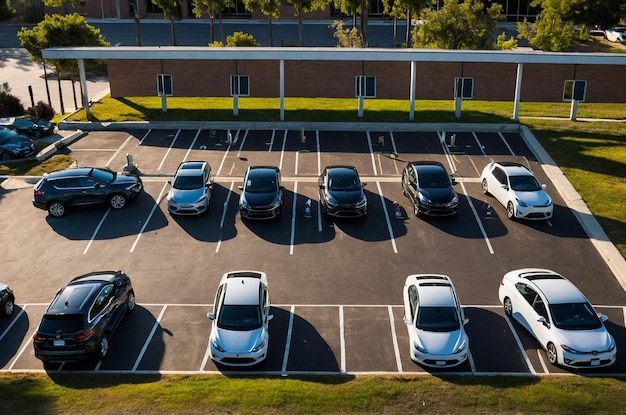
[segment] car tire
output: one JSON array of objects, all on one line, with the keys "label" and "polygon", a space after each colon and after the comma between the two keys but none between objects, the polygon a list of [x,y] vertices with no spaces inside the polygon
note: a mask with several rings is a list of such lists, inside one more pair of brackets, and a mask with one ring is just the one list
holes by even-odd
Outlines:
[{"label": "car tire", "polygon": [[487,180],[484,178],[481,183],[481,188],[483,193],[487,195],[489,194]]},{"label": "car tire", "polygon": [[512,303],[509,297],[505,297],[503,302],[503,306],[505,314],[508,317],[512,317],[513,311]]},{"label": "car tire", "polygon": [[0,159],[3,161],[9,161],[13,158],[12,157],[10,153],[3,153],[0,155]]},{"label": "car tire", "polygon": [[546,349],[546,354],[549,362],[554,365],[557,365],[558,361],[558,356],[556,347],[553,343],[549,342]]},{"label": "car tire", "polygon": [[508,219],[514,220],[515,218],[515,211],[513,203],[510,200],[507,204],[507,209],[506,207],[507,213],[507,215]]},{"label": "car tire", "polygon": [[7,317],[9,317],[13,315],[14,311],[14,299],[11,297],[9,297],[4,304],[2,311],[2,314]]},{"label": "car tire", "polygon": [[113,209],[118,210],[124,208],[126,204],[127,200],[126,196],[120,193],[115,193],[117,194],[112,195],[110,199],[110,205]]},{"label": "car tire", "polygon": [[54,201],[50,203],[48,207],[48,211],[50,215],[56,218],[62,217],[65,213],[66,209],[64,203],[59,201]]},{"label": "car tire", "polygon": [[126,301],[127,306],[127,310],[128,312],[132,312],[134,309],[136,305],[136,298],[133,290],[128,293],[127,299],[127,303]]},{"label": "car tire", "polygon": [[108,355],[109,347],[109,343],[108,334],[104,333],[98,344],[98,356],[100,359],[104,359]]}]

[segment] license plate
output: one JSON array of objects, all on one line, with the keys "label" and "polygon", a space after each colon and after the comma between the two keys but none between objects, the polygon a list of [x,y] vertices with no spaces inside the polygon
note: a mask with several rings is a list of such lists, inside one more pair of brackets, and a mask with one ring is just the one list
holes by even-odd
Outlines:
[{"label": "license plate", "polygon": [[599,366],[600,364],[600,360],[598,359],[592,359],[590,364],[592,365],[590,366]]},{"label": "license plate", "polygon": [[436,361],[436,366],[445,366],[446,364],[446,362],[444,361]]},{"label": "license plate", "polygon": [[65,346],[65,341],[62,339],[55,339],[53,342],[53,346],[58,347],[60,347]]}]

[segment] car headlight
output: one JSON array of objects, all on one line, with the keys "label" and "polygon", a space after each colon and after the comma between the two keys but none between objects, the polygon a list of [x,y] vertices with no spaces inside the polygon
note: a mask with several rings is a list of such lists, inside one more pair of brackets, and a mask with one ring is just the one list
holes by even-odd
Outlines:
[{"label": "car headlight", "polygon": [[560,347],[564,350],[570,353],[576,354],[580,354],[581,352],[564,344],[561,344]]},{"label": "car headlight", "polygon": [[455,194],[453,198],[450,203],[450,205],[453,205],[458,203],[459,199],[458,200],[458,195]]},{"label": "car headlight", "polygon": [[327,194],[327,201],[328,205],[335,206],[337,206],[339,203],[329,194]]},{"label": "car headlight", "polygon": [[361,199],[361,200],[358,201],[356,205],[356,208],[361,208],[367,205],[367,199],[364,194]]},{"label": "car headlight", "polygon": [[521,200],[517,198],[516,197],[516,201],[518,205],[518,206],[523,207],[529,207],[532,205],[528,203]]},{"label": "car headlight", "polygon": [[240,208],[247,210],[250,210],[251,207],[250,206],[247,202],[244,196],[240,200]]},{"label": "car headlight", "polygon": [[225,350],[220,344],[217,339],[213,339],[212,342],[212,346],[216,349],[221,352],[225,352]]},{"label": "car headlight", "polygon": [[454,351],[454,355],[455,354],[461,353],[465,349],[467,345],[466,341],[463,341],[459,347]]},{"label": "car headlight", "polygon": [[413,344],[414,347],[418,352],[423,353],[428,353],[427,350],[418,343],[414,341]]},{"label": "car headlight", "polygon": [[204,196],[200,197],[196,202],[196,203],[200,203],[204,201],[207,198],[205,194]]},{"label": "car headlight", "polygon": [[269,207],[273,209],[276,208],[280,205],[280,198],[278,195],[272,202]]},{"label": "car headlight", "polygon": [[262,349],[266,344],[266,340],[263,337],[259,343],[252,348],[252,352],[256,352],[255,353]]},{"label": "car headlight", "polygon": [[418,197],[420,202],[424,204],[432,204],[431,200],[427,197],[421,193],[418,193]]}]

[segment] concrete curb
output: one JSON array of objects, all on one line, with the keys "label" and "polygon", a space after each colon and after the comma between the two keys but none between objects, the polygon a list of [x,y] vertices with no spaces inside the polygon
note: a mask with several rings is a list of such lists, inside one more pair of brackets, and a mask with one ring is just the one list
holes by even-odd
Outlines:
[{"label": "concrete curb", "polygon": [[62,148],[67,146],[71,144],[86,134],[81,130],[76,130],[75,132],[56,141],[52,143],[45,148],[37,154],[36,159],[40,162],[47,159],[51,157]]},{"label": "concrete curb", "polygon": [[590,239],[594,246],[625,291],[626,289],[626,260],[608,237],[597,220],[592,214],[583,199],[562,172],[556,163],[539,143],[528,127],[521,125],[520,132],[522,137],[541,163],[548,176],[567,205],[572,211]]}]

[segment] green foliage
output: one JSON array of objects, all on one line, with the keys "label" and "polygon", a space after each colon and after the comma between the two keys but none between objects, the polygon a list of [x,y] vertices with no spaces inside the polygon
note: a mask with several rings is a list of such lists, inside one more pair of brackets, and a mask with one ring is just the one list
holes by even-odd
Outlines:
[{"label": "green foliage", "polygon": [[66,5],[69,5],[73,7],[79,5],[83,6],[87,4],[87,0],[43,0],[43,2],[46,6],[58,8],[62,7]]},{"label": "green foliage", "polygon": [[214,41],[210,43],[207,45],[210,47],[222,47],[224,46],[223,42],[219,41]]},{"label": "green foliage", "polygon": [[25,114],[25,110],[19,98],[11,94],[11,89],[8,84],[9,83],[4,82],[0,87],[0,117],[6,117],[23,115]]},{"label": "green foliage", "polygon": [[516,48],[518,45],[517,41],[514,37],[510,37],[507,41],[506,37],[506,33],[502,32],[497,38],[495,46],[494,45],[495,49],[504,50],[508,50]]},{"label": "green foliage", "polygon": [[363,42],[358,30],[356,27],[348,28],[344,28],[343,21],[335,20],[330,27],[335,30],[333,36],[338,39],[337,47],[342,47],[359,48],[363,47]]},{"label": "green foliage", "polygon": [[54,109],[47,103],[42,101],[38,101],[34,107],[29,107],[26,112],[30,115],[34,116],[41,119],[50,120],[54,117],[55,113]]},{"label": "green foliage", "polygon": [[179,17],[180,7],[180,0],[151,0],[152,4],[156,5],[162,9],[164,14],[164,18],[168,20],[172,20]]},{"label": "green foliage", "polygon": [[281,0],[244,0],[244,4],[247,10],[252,12],[256,11],[260,11],[271,19],[275,19],[280,16],[280,12]]},{"label": "green foliage", "polygon": [[9,1],[10,0],[0,0],[0,20],[6,20],[10,19],[16,14],[16,10],[11,7]]},{"label": "green foliage", "polygon": [[233,35],[227,37],[227,47],[256,47],[260,46],[256,41],[252,35],[241,32],[234,32]]},{"label": "green foliage", "polygon": [[415,27],[413,31],[413,48],[466,49],[485,49],[489,42],[493,31],[497,29],[498,21],[501,17],[502,5],[494,3],[487,9],[481,0],[451,0],[445,2],[444,7],[438,11],[426,11],[424,18],[426,22]]},{"label": "green foliage", "polygon": [[517,24],[518,33],[518,37],[527,39],[533,47],[546,51],[557,52],[570,50],[573,46],[576,35],[573,24],[565,21],[556,12],[543,10],[537,17],[536,22],[531,24],[525,19]]},{"label": "green foliage", "polygon": [[19,15],[22,21],[29,23],[38,23],[44,19],[45,15],[45,6],[43,2],[38,0],[17,0],[17,4],[19,4]]}]

